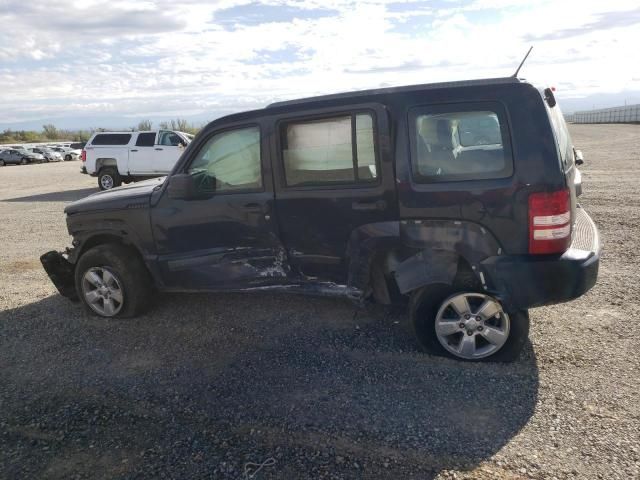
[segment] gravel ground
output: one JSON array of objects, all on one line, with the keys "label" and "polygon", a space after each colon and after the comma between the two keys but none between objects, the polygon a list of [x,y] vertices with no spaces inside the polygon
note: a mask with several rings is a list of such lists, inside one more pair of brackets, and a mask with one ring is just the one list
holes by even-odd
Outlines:
[{"label": "gravel ground", "polygon": [[[583,203],[599,226],[605,246],[599,282],[589,294],[572,303],[532,310],[531,342],[517,363],[506,365],[461,363],[418,353],[401,312],[388,312],[378,307],[357,313],[347,301],[277,294],[164,295],[150,314],[130,321],[105,321],[85,314],[81,308],[58,296],[37,261],[41,252],[69,245],[62,210],[67,202],[95,191],[95,179],[78,174],[79,162],[0,168],[0,478],[328,478],[619,479],[640,478],[640,340],[640,260],[640,197],[637,186],[640,181],[640,126],[572,125],[573,141],[585,152]],[[270,460],[258,473],[254,465]]]}]

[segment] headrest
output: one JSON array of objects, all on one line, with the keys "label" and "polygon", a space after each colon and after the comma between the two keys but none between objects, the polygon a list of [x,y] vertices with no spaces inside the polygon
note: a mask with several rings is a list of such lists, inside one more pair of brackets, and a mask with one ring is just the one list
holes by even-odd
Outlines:
[{"label": "headrest", "polygon": [[453,148],[451,122],[449,120],[435,117],[421,117],[418,128],[418,132],[425,142],[427,144],[433,147],[452,150]]}]

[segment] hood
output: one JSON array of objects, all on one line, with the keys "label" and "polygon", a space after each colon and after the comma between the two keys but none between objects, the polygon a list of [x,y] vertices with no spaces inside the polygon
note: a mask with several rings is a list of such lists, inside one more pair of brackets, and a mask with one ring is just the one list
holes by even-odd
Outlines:
[{"label": "hood", "polygon": [[139,208],[148,206],[151,193],[165,181],[166,177],[161,177],[130,184],[112,189],[95,193],[69,204],[64,210],[67,215],[102,210],[115,210],[131,208]]}]

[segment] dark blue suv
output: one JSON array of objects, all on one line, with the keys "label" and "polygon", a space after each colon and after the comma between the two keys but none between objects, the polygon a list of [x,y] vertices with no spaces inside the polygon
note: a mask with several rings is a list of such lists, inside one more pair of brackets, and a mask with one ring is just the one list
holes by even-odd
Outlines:
[{"label": "dark blue suv", "polygon": [[585,293],[596,283],[600,248],[596,226],[576,201],[581,188],[576,164],[583,160],[573,146],[552,89],[541,90],[515,77],[370,90],[277,103],[263,109],[227,116],[208,124],[188,147],[169,176],[95,194],[69,205],[65,210],[74,245],[63,254],[53,251],[41,256],[44,267],[62,295],[81,300],[91,312],[106,317],[131,317],[149,306],[153,291],[244,291],[268,289],[348,297],[357,303],[406,304],[418,341],[426,351],[467,360],[514,360],[525,343],[529,330],[528,308],[571,300]]}]

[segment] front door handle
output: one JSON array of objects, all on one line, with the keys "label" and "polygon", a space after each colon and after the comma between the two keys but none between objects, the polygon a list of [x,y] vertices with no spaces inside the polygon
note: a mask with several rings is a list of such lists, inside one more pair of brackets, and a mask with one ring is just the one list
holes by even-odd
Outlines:
[{"label": "front door handle", "polygon": [[387,205],[384,200],[379,200],[374,202],[358,202],[356,201],[352,203],[352,209],[358,211],[384,211]]},{"label": "front door handle", "polygon": [[138,150],[136,149],[132,149],[129,151],[133,152],[137,152]]},{"label": "front door handle", "polygon": [[164,150],[162,149],[164,148],[155,148],[155,150],[160,151]]}]

